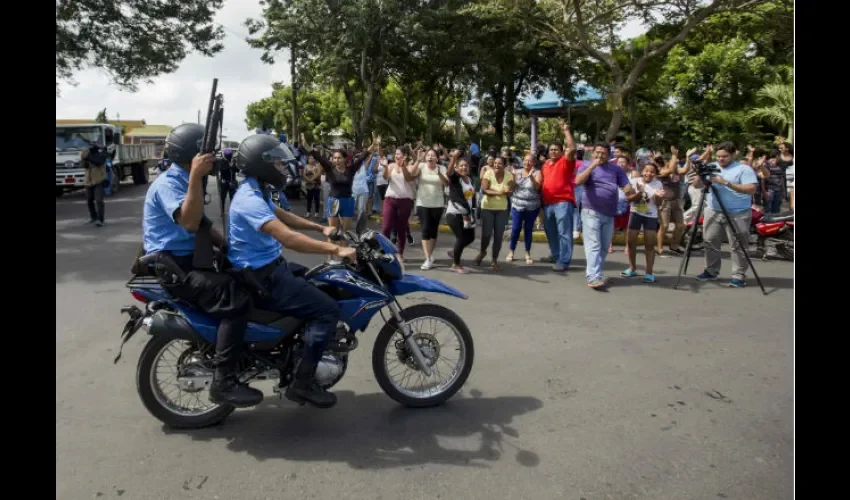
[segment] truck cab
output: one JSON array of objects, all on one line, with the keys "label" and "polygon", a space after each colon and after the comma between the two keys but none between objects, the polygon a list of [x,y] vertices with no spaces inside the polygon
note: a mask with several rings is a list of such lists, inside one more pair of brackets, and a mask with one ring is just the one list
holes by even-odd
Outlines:
[{"label": "truck cab", "polygon": [[119,127],[110,124],[91,123],[83,124],[56,125],[56,198],[65,192],[85,187],[85,172],[81,160],[81,153],[93,144],[106,148],[112,161],[112,193],[117,192],[120,187],[120,181],[131,174],[135,184],[146,184],[149,178],[148,163],[155,162],[155,146],[151,144],[121,145],[121,132]]}]

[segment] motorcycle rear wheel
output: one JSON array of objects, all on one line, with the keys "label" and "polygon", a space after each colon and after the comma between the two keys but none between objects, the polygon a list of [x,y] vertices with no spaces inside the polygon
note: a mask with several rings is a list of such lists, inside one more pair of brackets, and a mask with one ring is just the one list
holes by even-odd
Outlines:
[{"label": "motorcycle rear wheel", "polygon": [[[387,358],[410,356],[405,351],[404,342],[394,317],[381,329],[374,344],[372,356],[373,372],[380,387],[390,398],[403,405],[415,408],[423,408],[441,405],[457,393],[469,377],[474,362],[474,348],[472,336],[467,326],[459,316],[449,309],[435,304],[418,304],[401,310],[401,314],[405,321],[412,325],[418,344],[427,346],[422,352],[431,363],[432,375],[421,382],[424,389],[424,383],[433,380],[441,367],[445,369],[446,365],[436,365],[441,359],[439,353],[441,346],[434,335],[419,332],[416,326],[417,321],[429,319],[439,321],[450,328],[459,342],[460,359],[458,365],[454,367],[449,380],[439,386],[436,392],[429,391],[427,395],[418,394],[408,389],[403,388],[390,376]],[[410,366],[414,361],[407,359],[400,364]],[[436,351],[436,357],[431,357]],[[420,371],[422,378],[425,374]],[[412,370],[418,371],[418,367]]]},{"label": "motorcycle rear wheel", "polygon": [[[169,427],[177,429],[195,429],[209,427],[221,423],[236,409],[232,406],[210,403],[210,407],[195,414],[169,407],[163,398],[162,390],[155,382],[157,366],[167,348],[176,343],[183,343],[185,348],[181,355],[180,359],[192,351],[198,351],[192,340],[165,334],[153,336],[144,347],[138,362],[136,379],[138,392],[145,408],[156,418]],[[198,397],[207,397],[205,394]]]}]

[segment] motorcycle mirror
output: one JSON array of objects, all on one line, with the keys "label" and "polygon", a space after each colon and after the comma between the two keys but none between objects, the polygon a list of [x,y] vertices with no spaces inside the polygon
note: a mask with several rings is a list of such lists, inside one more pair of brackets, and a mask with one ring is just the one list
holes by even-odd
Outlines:
[{"label": "motorcycle mirror", "polygon": [[329,216],[332,217],[337,217],[339,213],[340,207],[340,203],[338,199],[334,199],[329,208]]}]

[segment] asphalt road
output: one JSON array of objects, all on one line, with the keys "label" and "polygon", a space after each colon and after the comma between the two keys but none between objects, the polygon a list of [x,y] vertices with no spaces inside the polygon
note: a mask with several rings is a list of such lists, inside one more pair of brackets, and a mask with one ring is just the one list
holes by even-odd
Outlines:
[{"label": "asphalt road", "polygon": [[[412,410],[399,407],[381,392],[371,372],[371,341],[381,325],[374,321],[351,357],[348,374],[335,389],[341,401],[332,411],[299,407],[272,394],[270,385],[261,385],[268,399],[258,408],[237,411],[221,427],[184,433],[167,430],[144,409],[135,390],[135,364],[147,336],[140,332],[125,348],[121,362],[113,364],[124,319],[120,307],[134,302],[124,285],[140,241],[144,187],[125,184],[119,195],[107,199],[107,223],[102,229],[83,225],[87,213],[83,194],[77,192],[56,200],[56,492],[60,499],[364,499],[626,499],[681,500],[716,499],[777,500],[793,498],[793,265],[781,262],[755,263],[770,294],[764,297],[754,281],[746,289],[729,289],[719,283],[699,284],[690,276],[678,291],[672,288],[680,259],[658,259],[655,286],[617,277],[607,293],[587,288],[582,270],[555,276],[545,265],[505,264],[498,276],[483,268],[465,276],[447,272],[449,235],[439,235],[438,269],[419,271],[421,252],[418,243],[408,254],[408,269],[440,279],[470,294],[468,302],[441,296],[419,296],[403,302],[428,300],[451,306],[467,321],[475,339],[476,357],[472,374],[462,392],[440,409]],[[610,255],[606,269],[614,277],[625,267],[622,250]],[[701,253],[691,263],[691,276],[701,271]],[[577,246],[577,266],[584,265],[583,247]],[[314,264],[317,258],[298,256],[299,263]],[[535,256],[543,255],[542,244],[535,244]],[[721,274],[728,279],[728,259]]]}]

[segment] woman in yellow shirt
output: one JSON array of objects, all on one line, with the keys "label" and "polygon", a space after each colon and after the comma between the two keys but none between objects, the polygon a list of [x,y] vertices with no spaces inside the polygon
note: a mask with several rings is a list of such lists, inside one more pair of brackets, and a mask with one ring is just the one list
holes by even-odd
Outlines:
[{"label": "woman in yellow shirt", "polygon": [[482,224],[481,249],[476,259],[476,265],[480,266],[483,259],[486,255],[491,238],[493,239],[491,268],[499,271],[498,258],[502,243],[504,233],[508,220],[508,202],[507,198],[512,192],[515,186],[513,174],[505,171],[507,160],[502,157],[496,157],[492,168],[487,170],[481,178],[481,187],[484,194],[481,205],[481,220]]}]

